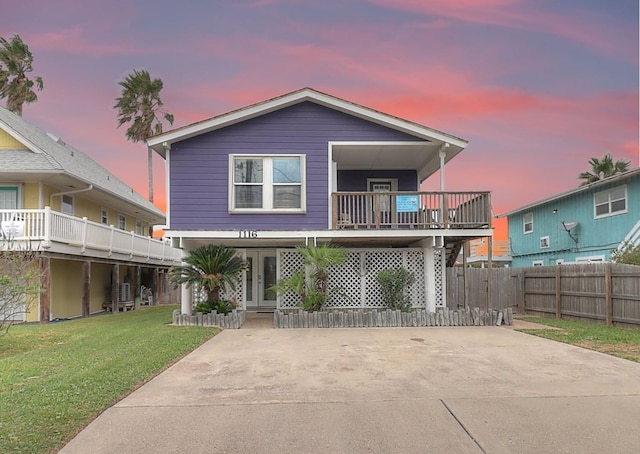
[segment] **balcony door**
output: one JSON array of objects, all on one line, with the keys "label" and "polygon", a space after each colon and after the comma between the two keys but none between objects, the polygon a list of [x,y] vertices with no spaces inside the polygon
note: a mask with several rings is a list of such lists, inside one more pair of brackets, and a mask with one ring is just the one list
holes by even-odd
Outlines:
[{"label": "balcony door", "polygon": [[[377,201],[373,197],[369,212],[369,224],[376,224],[376,217],[381,225],[390,225],[394,223],[394,198],[389,195],[380,195]],[[367,184],[368,192],[381,193],[397,192],[398,183],[398,179],[382,178],[367,178]]]},{"label": "balcony door", "polygon": [[277,259],[275,250],[248,250],[246,254],[246,258],[248,266],[245,289],[246,295],[246,304],[247,308],[256,309],[276,309],[276,292],[270,289],[277,281]]}]

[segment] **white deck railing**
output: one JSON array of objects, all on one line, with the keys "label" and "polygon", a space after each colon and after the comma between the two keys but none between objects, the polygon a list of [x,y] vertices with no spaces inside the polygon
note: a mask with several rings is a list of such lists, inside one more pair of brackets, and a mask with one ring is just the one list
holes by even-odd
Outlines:
[{"label": "white deck railing", "polygon": [[79,254],[91,256],[91,251],[98,251],[109,256],[114,254],[127,255],[132,259],[161,261],[170,263],[179,262],[182,256],[182,251],[174,248],[166,242],[119,229],[113,226],[109,226],[90,221],[86,218],[79,218],[51,210],[49,206],[42,209],[0,210],[0,243],[8,241],[38,243],[44,249],[54,249],[56,244],[60,244],[77,247]]}]

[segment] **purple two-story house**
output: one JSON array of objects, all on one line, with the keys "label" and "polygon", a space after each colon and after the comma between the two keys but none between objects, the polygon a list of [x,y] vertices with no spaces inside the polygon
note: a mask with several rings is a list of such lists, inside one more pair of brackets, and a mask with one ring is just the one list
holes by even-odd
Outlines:
[{"label": "purple two-story house", "polygon": [[[446,304],[445,267],[453,265],[463,243],[474,238],[492,236],[490,192],[445,192],[445,165],[467,146],[466,140],[314,90],[305,88],[149,138],[148,145],[166,160],[167,178],[167,233],[174,245],[187,251],[212,242],[234,247],[250,264],[235,295],[241,309],[261,310],[294,308],[296,302],[286,295],[277,295],[269,288],[280,279],[289,275],[303,264],[294,247],[301,244],[337,243],[348,249],[348,261],[334,270],[332,278],[350,297],[331,301],[330,305],[337,308],[382,307],[381,289],[375,277],[380,270],[403,267],[413,272],[416,278],[410,292],[413,305],[433,310]],[[440,179],[440,192],[420,191],[421,182],[438,172]],[[192,300],[188,289],[183,288],[183,313],[190,313]]]}]

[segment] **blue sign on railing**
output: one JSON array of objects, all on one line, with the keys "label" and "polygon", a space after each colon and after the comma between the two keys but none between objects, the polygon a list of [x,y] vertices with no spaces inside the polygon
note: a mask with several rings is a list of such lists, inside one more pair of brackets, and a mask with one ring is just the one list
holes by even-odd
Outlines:
[{"label": "blue sign on railing", "polygon": [[396,197],[396,210],[398,213],[407,212],[417,212],[419,209],[419,195],[400,195]]}]

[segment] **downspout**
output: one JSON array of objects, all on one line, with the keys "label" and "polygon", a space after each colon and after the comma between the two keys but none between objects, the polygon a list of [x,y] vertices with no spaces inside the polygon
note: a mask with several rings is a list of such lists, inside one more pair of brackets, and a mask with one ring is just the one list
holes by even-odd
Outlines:
[{"label": "downspout", "polygon": [[71,190],[69,191],[54,193],[50,195],[50,206],[52,203],[52,198],[56,196],[70,195],[85,192],[87,192],[93,189],[93,184],[90,184],[87,188]]}]

